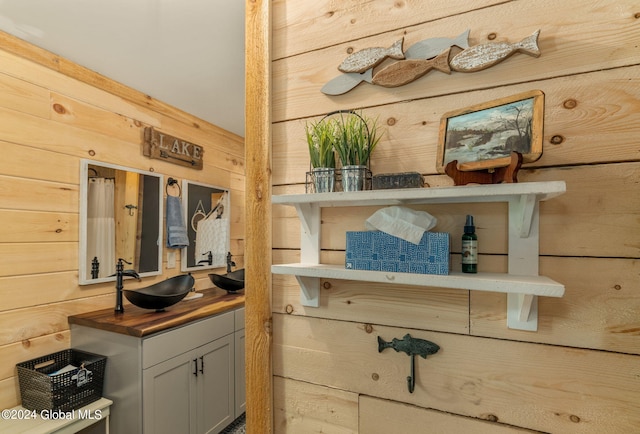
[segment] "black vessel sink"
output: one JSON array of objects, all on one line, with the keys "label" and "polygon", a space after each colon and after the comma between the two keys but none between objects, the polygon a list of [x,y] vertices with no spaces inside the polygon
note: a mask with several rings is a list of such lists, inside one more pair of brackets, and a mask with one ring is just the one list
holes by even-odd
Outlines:
[{"label": "black vessel sink", "polygon": [[154,309],[160,312],[165,308],[175,304],[182,300],[192,289],[195,282],[194,277],[188,274],[173,277],[141,289],[133,290],[123,290],[125,297],[133,304],[139,307],[147,309]]},{"label": "black vessel sink", "polygon": [[240,290],[244,288],[244,269],[240,269],[235,271],[221,275],[217,274],[209,274],[209,277],[214,284],[218,287],[223,289],[229,292],[234,292]]}]

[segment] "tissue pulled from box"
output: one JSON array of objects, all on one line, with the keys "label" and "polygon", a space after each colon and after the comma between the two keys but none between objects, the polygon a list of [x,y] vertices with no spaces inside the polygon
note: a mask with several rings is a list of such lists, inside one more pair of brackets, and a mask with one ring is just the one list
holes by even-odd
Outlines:
[{"label": "tissue pulled from box", "polygon": [[409,208],[397,206],[392,206],[378,210],[366,220],[365,224],[366,230],[378,230],[418,245],[421,242],[424,232],[428,231],[437,225],[437,218],[424,211],[417,211]]}]

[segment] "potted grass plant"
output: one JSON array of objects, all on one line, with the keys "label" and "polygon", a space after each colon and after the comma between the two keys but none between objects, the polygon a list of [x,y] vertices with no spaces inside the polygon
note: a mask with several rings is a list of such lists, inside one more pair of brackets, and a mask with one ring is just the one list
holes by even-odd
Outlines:
[{"label": "potted grass plant", "polygon": [[337,138],[334,146],[341,164],[342,182],[343,191],[357,191],[365,189],[366,179],[370,158],[381,138],[382,132],[377,118],[372,118],[360,113],[352,111],[342,111],[338,119],[337,126]]},{"label": "potted grass plant", "polygon": [[335,119],[325,117],[318,121],[305,123],[305,130],[312,169],[311,172],[315,192],[330,192],[334,191],[336,162],[334,145],[337,139],[338,124]]}]

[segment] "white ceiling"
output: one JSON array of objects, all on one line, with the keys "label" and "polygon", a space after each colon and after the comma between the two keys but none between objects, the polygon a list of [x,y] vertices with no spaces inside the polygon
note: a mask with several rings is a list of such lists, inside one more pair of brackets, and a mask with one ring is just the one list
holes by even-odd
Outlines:
[{"label": "white ceiling", "polygon": [[239,135],[244,137],[244,0],[0,0],[0,29],[132,88]]}]

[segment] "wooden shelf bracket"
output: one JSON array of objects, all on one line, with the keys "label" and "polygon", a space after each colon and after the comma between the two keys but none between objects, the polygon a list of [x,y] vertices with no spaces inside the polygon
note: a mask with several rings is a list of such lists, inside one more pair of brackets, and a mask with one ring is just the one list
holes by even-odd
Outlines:
[{"label": "wooden shelf bracket", "polygon": [[[320,264],[320,251],[321,211],[319,205],[315,203],[298,203],[295,206],[300,222],[301,228],[301,261],[307,263]],[[316,277],[298,276],[297,274],[296,278],[301,288],[300,298],[302,306],[315,307],[319,307],[320,278]]]},{"label": "wooden shelf bracket", "polygon": [[530,331],[537,331],[538,321],[537,296],[528,294],[523,294],[509,293],[507,296],[507,324],[508,328]]}]

